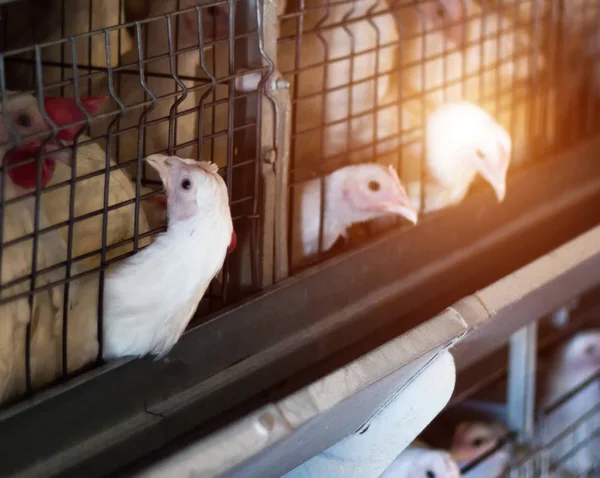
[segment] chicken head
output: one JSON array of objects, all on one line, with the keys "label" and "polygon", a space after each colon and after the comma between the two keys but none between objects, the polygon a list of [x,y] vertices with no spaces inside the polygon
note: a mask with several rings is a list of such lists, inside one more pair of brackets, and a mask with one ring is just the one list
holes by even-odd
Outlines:
[{"label": "chicken head", "polygon": [[499,202],[503,202],[506,192],[506,176],[511,157],[512,142],[508,132],[480,107],[470,102],[463,101],[444,105],[438,109],[429,117],[427,125],[427,165],[436,181],[449,190],[453,190],[458,203],[464,196],[478,173],[492,186]]},{"label": "chicken head", "polygon": [[373,163],[368,163],[339,169],[331,175],[332,182],[339,185],[340,203],[339,202],[340,215],[348,214],[348,224],[367,220],[387,214],[393,214],[402,216],[416,225],[418,218],[418,211],[412,206],[404,187],[398,177],[396,170],[391,165],[386,167]]},{"label": "chicken head", "polygon": [[456,429],[453,438],[450,452],[454,459],[461,465],[470,463],[486,454],[495,448],[503,437],[507,434],[507,429],[500,423],[470,422],[462,422]]}]

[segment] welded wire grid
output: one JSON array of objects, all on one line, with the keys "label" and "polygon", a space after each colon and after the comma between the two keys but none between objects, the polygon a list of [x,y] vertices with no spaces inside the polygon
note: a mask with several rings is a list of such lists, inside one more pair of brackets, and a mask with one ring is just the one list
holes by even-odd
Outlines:
[{"label": "welded wire grid", "polygon": [[[6,111],[14,96],[8,90],[19,90],[33,94],[49,130],[37,135],[47,144],[58,141],[56,135],[73,125],[83,126],[72,143],[61,140],[58,151],[67,151],[71,168],[57,161],[53,179],[42,188],[43,155],[9,164],[3,159],[1,190],[0,260],[3,266],[0,281],[0,338],[0,404],[68,375],[102,357],[102,295],[106,267],[148,245],[153,235],[164,229],[165,218],[155,201],[161,193],[161,183],[141,159],[156,152],[215,161],[227,183],[235,231],[245,245],[246,263],[234,252],[225,262],[221,282],[214,281],[198,309],[198,316],[217,309],[239,296],[239,288],[256,286],[260,218],[258,158],[261,136],[259,91],[241,93],[234,88],[240,70],[263,72],[248,62],[249,51],[258,51],[257,10],[232,0],[195,6],[197,2],[146,2],[103,0],[41,2],[33,0],[4,5],[1,9],[0,67],[2,119],[12,134],[4,150],[31,142],[26,132],[10,125],[16,118]],[[97,310],[90,325],[89,318],[76,317],[68,305],[81,280],[98,276]],[[48,115],[44,102],[47,97],[75,97],[82,117],[58,126]],[[29,163],[37,170],[30,190],[16,190],[10,186],[11,170]],[[68,357],[69,344],[73,334],[90,339],[87,361]],[[107,96],[100,112],[93,117],[83,106],[85,96]],[[51,240],[65,246],[51,258],[45,257]],[[130,232],[118,235],[111,229],[118,225]],[[24,258],[22,264],[14,265],[17,255]],[[159,215],[154,225],[151,214]],[[123,187],[125,177],[131,186]]]},{"label": "welded wire grid", "polygon": [[[593,477],[600,476],[600,374],[596,374],[574,388],[568,391],[540,411],[536,425],[534,439],[524,444],[518,444],[516,432],[508,432],[492,449],[474,461],[462,467],[461,472],[465,475],[470,472],[480,477],[487,471],[486,478],[510,477],[515,478],[554,478]],[[510,457],[509,469],[499,469],[493,465],[499,453],[508,453]]]},{"label": "welded wire grid", "polygon": [[[429,116],[442,104],[463,99],[473,102],[491,114],[511,135],[513,148],[511,172],[598,132],[598,119],[596,113],[599,65],[597,60],[599,14],[598,3],[591,0],[423,0],[289,0],[280,22],[278,68],[290,83],[293,108],[290,172],[292,230],[290,248],[294,249],[294,240],[307,225],[297,217],[318,214],[302,198],[309,194],[325,198],[325,177],[342,166],[369,161],[394,165],[410,194],[423,206],[434,193],[424,186],[431,182],[426,166],[425,126]],[[325,201],[320,200],[319,256],[330,246],[323,243]],[[320,189],[314,182],[320,178]]]},{"label": "welded wire grid", "polygon": [[538,440],[541,450],[540,459],[542,470],[550,476],[599,476],[600,472],[600,372],[595,375],[561,397],[541,412],[538,429]]}]

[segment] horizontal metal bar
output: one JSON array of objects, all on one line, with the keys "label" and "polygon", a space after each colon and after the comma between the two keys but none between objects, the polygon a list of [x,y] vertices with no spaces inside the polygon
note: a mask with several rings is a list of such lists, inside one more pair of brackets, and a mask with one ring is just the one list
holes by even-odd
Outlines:
[{"label": "horizontal metal bar", "polygon": [[162,361],[140,360],[85,377],[67,389],[56,388],[34,402],[20,405],[18,414],[10,409],[0,414],[0,449],[3,455],[0,476],[100,476],[110,473],[139,458],[158,457],[159,448],[176,448],[185,442],[188,431],[201,436],[269,402],[264,391],[284,396],[413,327],[469,293],[487,285],[600,222],[600,164],[597,159],[600,141],[592,141],[510,177],[506,201],[498,206],[492,192],[486,189],[474,194],[457,207],[426,217],[418,227],[397,229],[352,252],[291,278],[241,305],[222,313],[185,334],[169,356]]},{"label": "horizontal metal bar", "polygon": [[[522,327],[552,312],[576,296],[600,284],[600,225],[519,270],[452,306],[452,309],[460,313],[475,330],[453,351],[459,370],[467,367],[506,344],[512,334]],[[484,320],[486,325],[477,328]]]},{"label": "horizontal metal bar", "polygon": [[[493,402],[505,402],[504,387],[498,383],[506,379],[508,368],[508,347],[503,346],[472,365],[460,369],[457,378],[457,383],[454,395],[451,400],[450,406],[456,406],[478,393],[486,389],[485,398]],[[574,311],[568,325],[558,328],[546,320],[542,320],[539,324],[539,350],[542,354],[564,341],[583,328],[600,327],[600,288],[595,288],[580,297],[580,303]]]}]

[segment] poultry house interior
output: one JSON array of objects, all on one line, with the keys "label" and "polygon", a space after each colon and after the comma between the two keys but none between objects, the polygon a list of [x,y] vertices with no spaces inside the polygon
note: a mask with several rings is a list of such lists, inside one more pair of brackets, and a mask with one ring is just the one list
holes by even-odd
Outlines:
[{"label": "poultry house interior", "polygon": [[[0,476],[131,476],[147,472],[193,444],[209,440],[267,406],[292,397],[392,343],[408,344],[396,368],[407,370],[443,344],[453,353],[457,379],[448,405],[425,429],[419,425],[388,470],[372,476],[408,476],[415,462],[425,462],[424,478],[444,476],[596,476],[600,469],[598,430],[600,347],[595,341],[600,276],[593,269],[597,255],[589,232],[600,223],[600,58],[600,5],[590,0],[277,0],[0,0],[0,455]],[[280,476],[297,477],[302,466],[365,424],[343,413],[309,444],[304,421],[276,444],[269,441],[243,458],[227,458],[197,476]],[[557,266],[536,291],[534,282],[506,287],[515,309],[486,307],[486,326],[461,315],[460,332],[451,328],[411,351],[410,342],[440,316],[494,284],[517,284],[523,270],[543,259]],[[578,264],[568,282],[556,251],[580,239],[586,248],[567,257]],[[452,471],[435,472],[429,458],[451,464]],[[526,319],[517,311],[526,306],[533,310]]]}]

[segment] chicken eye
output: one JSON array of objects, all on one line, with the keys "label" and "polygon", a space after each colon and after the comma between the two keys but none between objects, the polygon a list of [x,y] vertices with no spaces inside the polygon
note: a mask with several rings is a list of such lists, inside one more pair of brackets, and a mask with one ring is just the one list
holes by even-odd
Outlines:
[{"label": "chicken eye", "polygon": [[595,351],[595,347],[593,345],[589,345],[585,347],[584,352],[585,354],[589,356],[593,356]]},{"label": "chicken eye", "polygon": [[436,476],[435,472],[431,470],[427,470],[426,473],[426,477],[429,478],[436,478]]},{"label": "chicken eye", "polygon": [[368,182],[368,187],[370,190],[375,192],[380,190],[381,186],[379,182],[377,181],[373,181],[373,180]]},{"label": "chicken eye", "polygon": [[192,186],[192,184],[189,178],[184,178],[181,182],[181,188],[184,190],[190,190]]},{"label": "chicken eye", "polygon": [[478,448],[482,446],[484,442],[485,441],[481,438],[476,438],[472,441],[472,445],[476,448]]},{"label": "chicken eye", "polygon": [[477,148],[476,153],[479,159],[485,159],[485,155],[479,148],[478,150]]},{"label": "chicken eye", "polygon": [[31,117],[27,114],[26,113],[23,113],[19,114],[16,120],[16,123],[21,127],[26,128],[30,128],[32,125],[32,121]]},{"label": "chicken eye", "polygon": [[446,12],[445,8],[441,5],[439,5],[436,10],[436,14],[441,18],[445,18],[446,14]]}]

